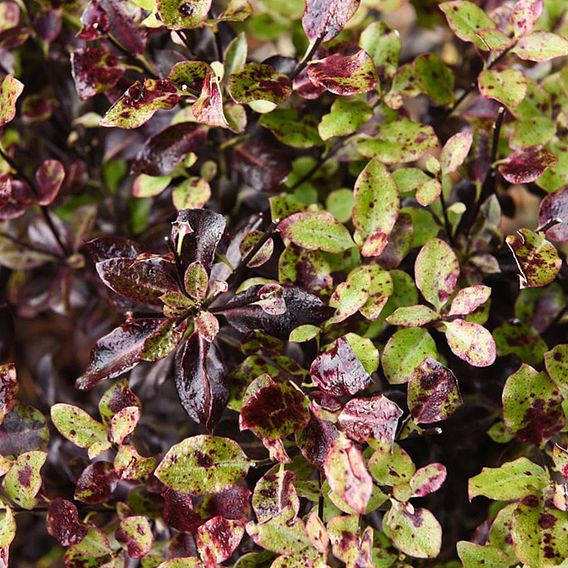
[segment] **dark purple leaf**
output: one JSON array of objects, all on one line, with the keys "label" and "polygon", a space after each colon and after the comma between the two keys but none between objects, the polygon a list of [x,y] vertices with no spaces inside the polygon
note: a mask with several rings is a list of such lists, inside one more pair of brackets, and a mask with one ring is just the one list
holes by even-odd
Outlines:
[{"label": "dark purple leaf", "polygon": [[137,155],[131,169],[132,173],[142,173],[152,176],[166,176],[186,157],[189,152],[193,152],[202,146],[207,137],[207,130],[194,123],[184,122],[170,126],[148,139]]},{"label": "dark purple leaf", "polygon": [[301,97],[308,100],[314,100],[320,97],[325,92],[325,88],[312,82],[309,77],[307,68],[304,68],[294,80],[293,85],[294,91]]},{"label": "dark purple leaf", "polygon": [[204,425],[210,433],[220,418],[229,397],[229,390],[224,381],[225,371],[219,352],[216,346],[208,341],[197,332],[194,332],[179,351],[176,357],[176,369],[175,378],[176,386],[182,405],[190,417],[198,423]]},{"label": "dark purple leaf", "polygon": [[548,222],[556,219],[562,221],[555,225],[546,231],[546,236],[552,240],[563,243],[568,241],[568,185],[547,196],[541,201],[539,211],[539,224],[544,227]]},{"label": "dark purple leaf", "polygon": [[348,342],[343,338],[339,338],[334,342],[332,347],[317,357],[313,362],[310,368],[310,376],[320,389],[334,396],[354,395],[372,384],[372,379],[365,369]]},{"label": "dark purple leaf", "polygon": [[246,332],[258,329],[278,338],[287,339],[291,331],[297,327],[306,324],[319,325],[333,314],[333,310],[327,306],[316,296],[297,287],[282,287],[282,297],[286,305],[286,312],[281,315],[272,315],[266,312],[261,306],[251,304],[260,299],[259,292],[262,286],[252,286],[242,293],[236,295],[224,308],[222,313],[233,327],[242,332]]},{"label": "dark purple leaf", "polygon": [[87,526],[83,525],[79,520],[77,507],[70,501],[61,498],[57,498],[50,501],[46,519],[46,527],[49,534],[58,541],[61,546],[67,547],[81,542],[87,533]]},{"label": "dark purple leaf", "polygon": [[447,419],[462,403],[457,380],[451,370],[445,367],[440,363],[429,357],[417,367],[412,375],[408,384],[408,406],[416,423],[428,424]]},{"label": "dark purple leaf", "polygon": [[312,415],[310,420],[304,428],[296,433],[296,441],[305,459],[323,471],[325,456],[335,439],[340,436],[340,432],[334,424],[328,421],[320,419]]},{"label": "dark purple leaf", "polygon": [[2,423],[5,417],[14,407],[16,403],[16,396],[18,391],[18,387],[15,364],[11,363],[0,365],[0,424]]},{"label": "dark purple leaf", "polygon": [[398,422],[403,413],[399,406],[383,395],[367,399],[352,399],[345,405],[338,418],[340,427],[352,440],[363,443],[372,438],[386,442],[389,446],[393,444]]},{"label": "dark purple leaf", "polygon": [[110,499],[115,489],[118,482],[118,478],[112,463],[104,461],[98,461],[87,466],[78,479],[76,484],[74,497],[78,500],[90,504],[94,504],[106,502]]},{"label": "dark purple leaf", "polygon": [[53,9],[55,10],[47,10],[39,14],[39,16],[33,21],[33,28],[39,38],[49,44],[53,42],[58,37],[62,27],[62,15],[61,10]]},{"label": "dark purple leaf", "polygon": [[530,146],[514,152],[506,159],[501,162],[498,166],[498,170],[505,179],[511,183],[516,184],[522,184],[532,182],[539,178],[548,167],[554,166],[557,162],[557,157],[553,154],[541,146]]},{"label": "dark purple leaf", "polygon": [[46,448],[49,438],[49,432],[46,419],[43,414],[33,407],[23,404],[17,403],[5,417],[0,427],[0,455],[5,457],[12,456],[17,456],[23,453],[31,451],[42,450]]},{"label": "dark purple leaf", "polygon": [[188,532],[193,534],[203,522],[203,520],[198,513],[194,511],[192,495],[178,492],[168,488],[161,494],[164,501],[163,513],[162,514],[164,522],[170,527],[182,532]]},{"label": "dark purple leaf", "polygon": [[34,204],[35,198],[28,185],[18,180],[12,179],[7,174],[0,177],[0,220],[8,220],[17,218],[21,216],[26,212],[28,208]]},{"label": "dark purple leaf", "polygon": [[228,519],[235,520],[248,519],[250,511],[250,490],[246,487],[242,485],[233,485],[222,491],[208,496],[203,504],[203,508],[209,516],[215,516],[220,515]]},{"label": "dark purple leaf", "polygon": [[144,318],[125,323],[97,341],[91,353],[89,368],[76,382],[76,387],[83,390],[91,389],[99,382],[105,379],[114,378],[132,369],[144,356],[149,344],[159,336],[163,331],[171,326],[171,321],[159,318]]},{"label": "dark purple leaf", "polygon": [[133,559],[140,559],[144,557],[151,551],[153,542],[153,534],[149,519],[145,516],[140,515],[138,516],[128,516],[121,519],[115,534],[116,540],[126,546],[128,556]]},{"label": "dark purple leaf", "polygon": [[138,54],[144,51],[147,39],[147,30],[140,25],[143,16],[142,10],[133,3],[123,2],[117,2],[113,0],[91,0],[82,15],[81,20],[83,25],[78,35],[82,39],[89,41],[101,38],[108,34],[118,41],[129,53]]},{"label": "dark purple leaf", "polygon": [[258,191],[270,192],[276,190],[280,184],[284,182],[291,170],[290,160],[278,147],[258,139],[251,138],[235,148],[233,155],[233,167],[240,175],[245,184]]},{"label": "dark purple leaf", "polygon": [[195,119],[198,123],[213,127],[229,128],[229,125],[224,114],[221,87],[219,82],[211,71],[205,78],[200,96],[195,102],[192,107],[192,113]]},{"label": "dark purple leaf", "polygon": [[303,28],[308,38],[313,42],[320,38],[324,41],[329,41],[338,35],[348,21],[358,9],[361,0],[306,0],[306,5],[302,21]]},{"label": "dark purple leaf", "polygon": [[125,71],[125,67],[120,62],[116,55],[102,47],[87,47],[72,52],[71,57],[72,73],[76,88],[80,98],[84,100],[106,91],[118,83]]},{"label": "dark purple leaf", "polygon": [[206,209],[180,210],[176,220],[172,225],[171,238],[185,266],[197,261],[202,265],[209,275],[215,257],[216,249],[225,230],[226,222],[222,215]]},{"label": "dark purple leaf", "polygon": [[45,160],[35,173],[35,180],[39,194],[38,203],[44,206],[51,204],[56,198],[65,178],[65,171],[62,163],[57,160]]},{"label": "dark purple leaf", "polygon": [[112,237],[100,237],[87,242],[85,245],[92,258],[95,263],[110,259],[121,258],[134,260],[137,256],[143,252],[141,247],[135,242],[127,239]]}]

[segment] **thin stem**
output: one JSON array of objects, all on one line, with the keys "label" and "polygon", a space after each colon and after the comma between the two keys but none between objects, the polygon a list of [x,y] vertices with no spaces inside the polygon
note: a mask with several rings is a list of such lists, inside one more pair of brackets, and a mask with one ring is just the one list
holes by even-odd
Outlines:
[{"label": "thin stem", "polygon": [[447,206],[444,195],[443,188],[440,192],[440,201],[442,209],[444,221],[445,230],[451,245],[455,248],[455,243],[451,228],[447,211]]},{"label": "thin stem", "polygon": [[322,35],[317,38],[308,51],[304,57],[298,64],[290,76],[290,80],[293,81],[301,72],[307,65],[323,41],[324,35]]}]

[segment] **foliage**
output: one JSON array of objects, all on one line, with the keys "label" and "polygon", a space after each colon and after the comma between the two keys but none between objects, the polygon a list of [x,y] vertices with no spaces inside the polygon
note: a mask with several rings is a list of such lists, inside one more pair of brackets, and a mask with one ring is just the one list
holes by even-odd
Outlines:
[{"label": "foliage", "polygon": [[568,145],[568,6],[565,0],[455,1],[384,0],[5,0],[0,11],[0,566],[133,567],[345,567],[352,568],[561,566],[568,557]]}]

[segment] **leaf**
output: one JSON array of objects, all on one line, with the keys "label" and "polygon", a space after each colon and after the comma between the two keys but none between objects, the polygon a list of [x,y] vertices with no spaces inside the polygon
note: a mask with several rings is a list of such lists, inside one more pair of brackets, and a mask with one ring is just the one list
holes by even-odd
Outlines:
[{"label": "leaf", "polygon": [[497,567],[508,565],[506,554],[494,546],[490,544],[481,545],[466,541],[459,541],[456,546],[458,555],[464,568],[476,568],[485,564]]},{"label": "leaf", "polygon": [[54,255],[48,252],[43,252],[32,250],[25,246],[5,237],[0,236],[0,265],[15,270],[27,270],[41,266],[47,263],[52,262],[57,259]]},{"label": "leaf", "polygon": [[88,449],[90,458],[95,457],[110,447],[111,445],[107,438],[108,436],[107,429],[99,422],[95,420],[86,412],[78,407],[67,404],[56,404],[51,407],[51,418],[54,425],[61,435],[77,446]]},{"label": "leaf", "polygon": [[112,561],[113,550],[110,545],[107,535],[101,530],[95,527],[90,527],[84,539],[79,543],[67,549],[64,555],[64,561],[66,566],[83,566],[91,564],[102,566],[106,563]]},{"label": "leaf", "polygon": [[546,373],[537,371],[524,363],[516,372],[509,376],[504,386],[502,395],[503,405],[503,416],[506,427],[522,441],[539,445],[550,439],[564,427],[565,419],[562,406],[563,398],[558,388]]},{"label": "leaf", "polygon": [[36,504],[36,496],[41,488],[42,482],[40,471],[47,458],[47,453],[42,451],[31,451],[20,454],[16,459],[11,468],[5,476],[3,482],[3,488],[10,500],[16,505],[24,509],[29,510],[33,509]]},{"label": "leaf", "polygon": [[407,452],[396,443],[391,447],[379,447],[372,455],[369,461],[369,468],[372,475],[379,485],[393,487],[400,484],[409,483],[416,471],[416,468]]},{"label": "leaf", "polygon": [[118,478],[112,463],[105,461],[98,461],[89,465],[84,469],[76,483],[74,498],[85,503],[93,504],[104,503],[110,499],[118,483]]},{"label": "leaf", "polygon": [[71,70],[77,92],[82,100],[85,100],[110,89],[116,85],[125,73],[126,67],[120,63],[118,57],[103,47],[87,47],[71,51]]},{"label": "leaf", "polygon": [[153,472],[157,464],[156,458],[152,457],[143,457],[131,446],[125,445],[121,445],[116,454],[113,465],[116,473],[121,479],[130,480],[135,480],[143,478]]},{"label": "leaf", "polygon": [[311,114],[299,114],[297,110],[293,109],[276,109],[268,114],[262,115],[259,121],[260,125],[270,130],[277,139],[284,144],[297,148],[308,148],[323,145],[317,130],[317,121]]},{"label": "leaf", "polygon": [[475,46],[483,51],[501,50],[510,46],[512,42],[509,37],[499,30],[495,22],[485,14],[483,10],[472,2],[461,0],[439,3],[439,8],[444,12],[449,26],[457,37],[464,41],[473,43]]},{"label": "leaf", "polygon": [[49,439],[49,432],[46,420],[42,413],[30,406],[18,403],[16,403],[11,412],[6,415],[0,427],[0,455],[4,457],[17,456],[25,452],[46,449]]},{"label": "leaf", "polygon": [[531,61],[541,62],[568,55],[568,40],[560,35],[544,31],[537,31],[521,38],[512,50],[520,59]]},{"label": "leaf", "polygon": [[451,349],[454,354],[471,365],[477,367],[485,367],[493,364],[496,357],[496,345],[491,333],[479,324],[460,319],[456,319],[445,323],[445,328],[446,338]]},{"label": "leaf", "polygon": [[363,30],[359,39],[359,46],[365,50],[372,58],[378,70],[388,77],[391,77],[395,72],[398,66],[401,48],[401,43],[400,36],[396,30],[391,30],[385,22],[381,21],[374,21]]},{"label": "leaf", "polygon": [[348,230],[333,217],[330,213],[322,211],[307,211],[294,214],[280,222],[278,229],[282,236],[297,245],[308,250],[318,250],[335,253],[343,252],[354,245]]},{"label": "leaf", "polygon": [[322,140],[327,140],[333,137],[340,136],[345,136],[353,133],[363,126],[372,117],[372,109],[363,101],[347,99],[336,99],[333,103],[329,113],[324,115],[321,120],[318,127],[319,135]]},{"label": "leaf", "polygon": [[371,398],[359,398],[348,401],[339,415],[338,420],[340,427],[347,436],[356,442],[363,443],[372,438],[382,442],[386,442],[388,446],[392,446],[399,420],[403,413],[398,405],[383,395],[379,395]]},{"label": "leaf", "polygon": [[470,286],[459,291],[452,301],[449,313],[449,315],[468,315],[472,313],[488,301],[491,293],[491,288],[483,285]]},{"label": "leaf", "polygon": [[302,20],[302,25],[308,39],[313,42],[319,39],[321,41],[329,41],[338,35],[346,24],[356,12],[360,4],[360,0],[348,0],[344,1],[336,0],[306,0],[306,5]]},{"label": "leaf", "polygon": [[563,243],[568,242],[568,186],[544,197],[540,204],[539,211],[539,222],[540,226],[544,226],[550,221],[554,219],[558,219],[562,222],[553,226],[546,231],[546,236],[551,240]]},{"label": "leaf", "polygon": [[295,514],[298,514],[300,503],[299,498],[293,483],[296,477],[293,472],[284,470],[283,466],[275,466],[259,480],[256,484],[252,499],[252,506],[259,523],[264,523],[286,511],[287,509]]},{"label": "leaf", "polygon": [[386,164],[394,164],[415,161],[422,157],[427,151],[436,148],[438,144],[437,138],[431,126],[416,123],[405,117],[397,121],[378,125],[376,134],[371,138],[362,138],[356,142],[356,148],[362,155],[368,158],[375,158]]},{"label": "leaf", "polygon": [[445,64],[440,56],[433,53],[427,53],[421,55],[415,59],[414,64],[417,78],[421,91],[427,95],[436,105],[446,105],[451,103],[454,99],[454,86],[455,78],[451,69]]},{"label": "leaf", "polygon": [[325,455],[324,464],[324,471],[328,482],[333,492],[335,493],[357,512],[363,514],[371,495],[373,485],[372,479],[367,470],[360,450],[347,438],[340,436],[332,444]]},{"label": "leaf", "polygon": [[414,268],[416,284],[426,300],[438,310],[445,304],[452,295],[456,287],[460,272],[459,262],[452,248],[446,243],[439,239],[430,239],[421,249],[416,259]]},{"label": "leaf", "polygon": [[543,233],[538,233],[524,228],[517,231],[517,235],[510,235],[506,237],[506,242],[513,253],[520,272],[519,278],[521,289],[545,286],[555,279],[561,268],[562,262],[555,247],[550,242],[546,240]]},{"label": "leaf", "polygon": [[168,80],[162,79],[158,80],[146,79],[143,83],[137,81],[129,87],[127,91],[116,101],[106,113],[100,122],[100,126],[109,127],[117,127],[127,129],[135,129],[147,122],[159,109],[171,109],[177,104],[179,97],[174,86]]},{"label": "leaf", "polygon": [[202,435],[199,435],[186,439],[170,448],[158,466],[155,472],[156,477],[166,485],[177,491],[194,493],[200,495],[206,493],[214,493],[222,490],[244,478],[250,466],[249,460],[235,441],[226,438]]},{"label": "leaf", "polygon": [[156,5],[157,11],[165,25],[172,30],[178,30],[189,29],[197,27],[201,22],[205,20],[211,6],[211,0],[157,0]]},{"label": "leaf", "polygon": [[527,34],[531,31],[542,12],[544,3],[543,0],[517,0],[514,5],[511,14],[511,20],[515,36],[523,36]]},{"label": "leaf", "polygon": [[494,329],[493,334],[496,344],[499,357],[511,354],[518,356],[523,361],[533,365],[537,365],[541,363],[544,355],[547,350],[547,346],[536,330],[529,325],[513,321],[511,322],[505,322],[498,327]]},{"label": "leaf", "polygon": [[310,370],[310,376],[320,389],[334,396],[354,395],[372,384],[372,379],[366,371],[346,339],[340,338],[333,343],[332,347],[320,354],[312,363]]},{"label": "leaf", "polygon": [[139,559],[147,555],[152,550],[153,538],[152,529],[148,519],[143,516],[130,516],[121,519],[115,534],[118,541],[126,545],[126,549],[130,558]]},{"label": "leaf", "polygon": [[317,86],[323,87],[330,92],[339,96],[348,96],[366,93],[374,89],[378,83],[378,79],[373,61],[364,50],[360,50],[350,55],[335,53],[321,59],[313,61],[308,64],[307,71],[309,79]]},{"label": "leaf", "polygon": [[447,175],[455,172],[465,161],[469,153],[473,139],[472,131],[463,131],[456,134],[449,138],[442,149],[440,157],[440,163],[442,174]]},{"label": "leaf", "polygon": [[193,105],[191,111],[193,116],[198,123],[214,127],[231,128],[224,113],[222,95],[220,83],[217,77],[211,72],[205,78],[200,96]]},{"label": "leaf", "polygon": [[524,100],[527,90],[527,81],[522,72],[514,69],[506,69],[502,70],[486,69],[481,72],[478,77],[478,82],[479,92],[483,97],[496,100],[510,109],[517,107]]},{"label": "leaf", "polygon": [[469,500],[481,495],[497,501],[509,501],[513,499],[520,499],[529,495],[538,495],[548,483],[548,476],[543,468],[526,458],[519,458],[513,461],[504,463],[501,467],[484,467],[479,474],[469,480],[468,486]]},{"label": "leaf", "polygon": [[544,355],[544,359],[546,370],[550,377],[558,387],[562,393],[564,397],[568,396],[568,344],[558,344]]},{"label": "leaf", "polygon": [[0,83],[0,127],[1,127],[12,121],[16,115],[16,102],[24,89],[24,85],[12,75],[9,74],[4,77]]},{"label": "leaf", "polygon": [[505,179],[511,183],[517,184],[530,183],[538,179],[544,172],[547,168],[555,166],[558,160],[555,155],[540,146],[531,146],[514,152],[506,159],[500,162],[498,166],[498,170]]},{"label": "leaf", "polygon": [[289,98],[292,92],[292,85],[290,79],[284,74],[279,72],[272,66],[268,64],[258,63],[248,63],[240,70],[234,73],[229,77],[228,88],[231,96],[235,102],[242,103],[253,103],[259,101],[266,101],[276,105],[284,101]]},{"label": "leaf", "polygon": [[441,550],[442,532],[440,524],[429,510],[421,508],[415,508],[408,504],[399,503],[391,499],[391,507],[383,519],[383,529],[388,537],[392,540],[394,545],[403,553],[416,558],[435,558]]},{"label": "leaf", "polygon": [[445,480],[447,475],[447,471],[444,465],[437,463],[433,463],[417,470],[412,477],[409,483],[413,497],[422,497],[435,492],[441,487]]},{"label": "leaf", "polygon": [[70,501],[61,498],[57,498],[50,501],[46,519],[46,524],[47,532],[58,541],[61,546],[67,547],[79,543],[86,536],[88,529],[79,520],[77,507]]},{"label": "leaf", "polygon": [[195,331],[176,354],[176,364],[175,379],[177,391],[183,407],[191,419],[205,426],[210,433],[220,418],[229,397],[229,390],[225,383],[225,370],[217,347]]},{"label": "leaf", "polygon": [[175,64],[170,71],[168,78],[171,83],[175,86],[179,95],[183,97],[187,97],[198,98],[202,91],[205,79],[212,70],[210,65],[202,61],[182,61]]},{"label": "leaf", "polygon": [[382,362],[383,370],[388,381],[392,384],[402,384],[408,382],[415,373],[416,368],[420,365],[425,358],[430,357],[434,358],[438,357],[436,345],[429,333],[425,329],[417,328],[406,328],[398,331],[392,335],[385,346],[382,356]]},{"label": "leaf", "polygon": [[408,382],[407,403],[411,414],[417,424],[429,424],[447,419],[463,403],[459,390],[457,379],[450,369],[428,356],[416,367]]},{"label": "leaf", "polygon": [[15,365],[12,363],[8,363],[0,365],[0,425],[3,422],[6,415],[10,413],[16,404],[16,397],[19,388],[18,385]]},{"label": "leaf", "polygon": [[347,333],[344,338],[349,344],[354,352],[361,362],[366,371],[370,374],[377,370],[379,361],[379,352],[371,340],[365,337],[362,337],[354,333]]},{"label": "leaf", "polygon": [[360,267],[350,272],[345,282],[340,283],[330,298],[329,305],[337,309],[330,323],[337,323],[343,321],[364,307],[368,301],[371,284],[371,277],[369,271],[364,267]]},{"label": "leaf", "polygon": [[194,123],[188,122],[182,122],[165,128],[147,140],[137,155],[132,165],[131,171],[135,173],[142,173],[151,176],[167,176],[189,153],[197,150],[204,144],[207,137],[207,130]]},{"label": "leaf", "polygon": [[333,423],[320,419],[312,414],[309,422],[303,430],[296,432],[296,441],[303,455],[309,463],[313,464],[321,471],[323,470],[325,457],[334,440],[340,435],[340,431]]},{"label": "leaf", "polygon": [[439,319],[439,314],[426,306],[422,305],[416,305],[414,306],[407,306],[396,309],[391,315],[386,318],[387,324],[405,327],[420,327]]},{"label": "leaf", "polygon": [[239,521],[229,520],[221,516],[215,516],[202,525],[197,529],[196,542],[198,550],[203,561],[208,566],[218,565],[229,558],[240,543],[245,531],[243,524]]}]

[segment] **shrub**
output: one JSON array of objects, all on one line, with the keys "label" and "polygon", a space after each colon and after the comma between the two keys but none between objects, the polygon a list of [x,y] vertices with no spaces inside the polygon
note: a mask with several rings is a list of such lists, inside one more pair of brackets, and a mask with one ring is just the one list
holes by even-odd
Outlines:
[{"label": "shrub", "polygon": [[568,558],[568,343],[566,246],[568,206],[568,27],[564,3],[553,0],[413,2],[365,0],[171,0],[17,0],[0,3],[0,273],[2,285],[0,340],[0,564],[78,567],[251,567],[556,566]]}]

